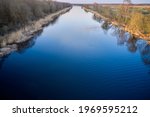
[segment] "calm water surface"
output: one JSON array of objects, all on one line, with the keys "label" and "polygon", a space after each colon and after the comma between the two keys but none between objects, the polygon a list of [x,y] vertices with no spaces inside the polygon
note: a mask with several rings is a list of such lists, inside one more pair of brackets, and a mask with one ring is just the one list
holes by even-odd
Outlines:
[{"label": "calm water surface", "polygon": [[134,39],[128,34],[109,24],[108,23],[94,17],[92,13],[88,13],[79,7],[75,6],[67,13],[59,17],[56,22],[47,26],[39,36],[29,42],[19,45],[19,50],[6,57],[0,59],[0,99],[150,99],[150,46],[146,41],[139,39]]}]

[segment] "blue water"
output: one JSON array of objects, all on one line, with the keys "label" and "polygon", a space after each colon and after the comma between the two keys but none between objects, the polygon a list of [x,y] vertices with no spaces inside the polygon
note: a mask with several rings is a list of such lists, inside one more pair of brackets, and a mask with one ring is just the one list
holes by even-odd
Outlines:
[{"label": "blue water", "polygon": [[28,42],[18,45],[18,51],[0,59],[0,99],[150,99],[150,46],[145,40],[132,38],[129,34],[100,19],[95,18],[92,13],[88,13],[79,7],[75,6],[68,12],[59,17],[56,22],[46,27],[40,35]]}]

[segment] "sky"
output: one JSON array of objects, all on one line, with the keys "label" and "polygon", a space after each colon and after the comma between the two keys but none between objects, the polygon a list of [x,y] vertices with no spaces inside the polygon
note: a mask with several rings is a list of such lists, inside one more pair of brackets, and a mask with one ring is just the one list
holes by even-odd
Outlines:
[{"label": "sky", "polygon": [[[77,3],[92,3],[96,2],[101,3],[121,3],[124,1],[122,0],[55,0],[58,1],[64,2]],[[134,3],[150,3],[150,0],[131,0],[133,4]]]}]

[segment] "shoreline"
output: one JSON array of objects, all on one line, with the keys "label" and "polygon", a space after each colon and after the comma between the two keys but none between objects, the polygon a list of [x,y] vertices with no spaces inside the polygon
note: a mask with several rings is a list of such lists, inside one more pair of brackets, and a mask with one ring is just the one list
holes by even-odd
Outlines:
[{"label": "shoreline", "polygon": [[3,36],[0,36],[0,57],[6,56],[7,55],[17,50],[18,49],[17,44],[18,44],[28,41],[36,36],[36,34],[37,34],[43,30],[47,25],[53,21],[58,17],[63,14],[69,11],[72,7],[67,7],[69,8],[65,8],[42,18],[36,21],[31,22],[31,26],[30,24],[28,25],[23,28],[17,30]]},{"label": "shoreline", "polygon": [[118,26],[123,30],[130,33],[132,35],[137,38],[139,38],[143,39],[147,41],[150,41],[150,34],[149,34],[146,36],[143,34],[139,32],[134,32],[127,27],[129,26],[122,25],[120,24],[116,21],[110,21],[112,20],[103,16],[97,12],[87,8],[83,7],[82,7],[85,11],[93,13],[95,16],[103,19],[106,21],[107,21],[113,25],[116,26]]}]

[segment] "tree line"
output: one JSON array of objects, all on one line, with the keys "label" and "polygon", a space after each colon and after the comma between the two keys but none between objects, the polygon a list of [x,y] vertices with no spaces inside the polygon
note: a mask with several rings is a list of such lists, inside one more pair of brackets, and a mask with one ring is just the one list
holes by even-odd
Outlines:
[{"label": "tree line", "polygon": [[109,18],[111,22],[115,22],[114,21],[124,26],[128,27],[128,29],[133,30],[131,31],[135,32],[145,35],[150,35],[150,7],[146,7],[140,6],[142,7],[138,6],[139,7],[134,6],[127,4],[129,5],[105,5],[95,4],[93,5],[87,5],[83,6],[89,9],[91,9],[98,12],[100,14],[107,18]]},{"label": "tree line", "polygon": [[13,31],[11,30],[17,29],[23,26],[24,26],[32,21],[36,20],[45,16],[51,13],[53,13],[57,11],[70,6],[70,4],[66,3],[55,2],[50,0],[0,0],[0,35],[3,35],[7,33]]}]

